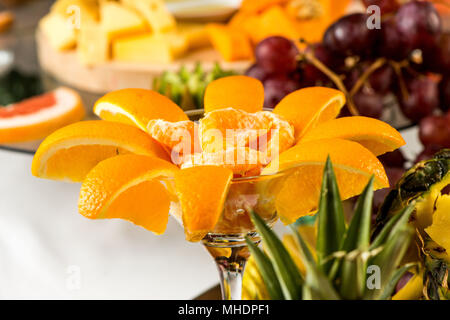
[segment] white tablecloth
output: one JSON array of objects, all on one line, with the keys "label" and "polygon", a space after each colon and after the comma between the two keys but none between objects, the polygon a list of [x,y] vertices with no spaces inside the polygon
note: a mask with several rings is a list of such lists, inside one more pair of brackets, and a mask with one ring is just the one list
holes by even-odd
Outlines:
[{"label": "white tablecloth", "polygon": [[[77,213],[78,184],[61,183],[34,178],[30,172],[32,156],[15,152],[0,150],[0,299],[26,298],[37,299],[82,299],[191,299],[218,282],[217,271],[207,252],[198,244],[192,244],[185,241],[182,228],[171,218],[165,235],[156,236],[142,228],[121,220],[88,220]],[[420,149],[415,128],[404,132],[404,136],[408,143],[408,147],[404,149],[409,158],[413,158]]]}]

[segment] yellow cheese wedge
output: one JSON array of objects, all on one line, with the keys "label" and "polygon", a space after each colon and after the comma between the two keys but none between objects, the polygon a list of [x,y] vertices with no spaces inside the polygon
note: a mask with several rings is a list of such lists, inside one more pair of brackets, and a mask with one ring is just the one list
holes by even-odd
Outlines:
[{"label": "yellow cheese wedge", "polygon": [[50,13],[42,18],[39,24],[40,29],[49,41],[51,46],[57,50],[61,51],[66,50],[73,49],[76,44],[76,33],[74,28],[72,24],[67,21],[67,18],[59,14],[54,14]]},{"label": "yellow cheese wedge", "polygon": [[85,65],[94,65],[103,63],[109,59],[109,42],[105,33],[101,25],[98,23],[90,22],[92,23],[84,23],[79,30],[77,52],[80,62]]},{"label": "yellow cheese wedge", "polygon": [[186,37],[175,33],[169,33],[165,34],[146,34],[123,38],[119,38],[113,41],[112,45],[113,59],[118,61],[129,62],[145,62],[168,63],[172,62],[186,52],[188,45]]},{"label": "yellow cheese wedge", "polygon": [[194,50],[212,45],[209,38],[207,29],[205,24],[195,23],[179,23],[177,26],[177,32],[182,35],[186,37],[188,44],[189,50]]},{"label": "yellow cheese wedge", "polygon": [[147,30],[147,25],[144,19],[136,12],[128,7],[124,6],[117,2],[105,1],[101,3],[100,9],[101,25],[108,38],[111,39],[121,36],[139,33]]},{"label": "yellow cheese wedge", "polygon": [[163,0],[121,0],[122,3],[130,7],[134,8],[138,11],[143,15],[154,32],[161,32],[170,31],[174,29],[176,25],[175,19],[174,18],[167,9],[165,5]]},{"label": "yellow cheese wedge", "polygon": [[73,20],[73,22],[76,22],[76,19],[79,19],[80,25],[86,21],[90,22],[97,21],[99,17],[98,6],[98,0],[58,0],[52,5],[51,9],[51,13],[56,13],[65,17]]}]

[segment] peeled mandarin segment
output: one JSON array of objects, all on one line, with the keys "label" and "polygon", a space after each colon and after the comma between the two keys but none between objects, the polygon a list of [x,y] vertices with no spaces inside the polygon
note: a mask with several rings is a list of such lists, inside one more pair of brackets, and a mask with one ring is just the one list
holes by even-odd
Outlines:
[{"label": "peeled mandarin segment", "polygon": [[405,142],[400,133],[385,122],[373,118],[358,116],[352,117],[345,117],[332,120],[325,122],[310,130],[300,139],[299,143],[317,140],[333,138],[339,138],[354,141],[359,143],[368,149],[377,156],[394,150],[404,145]]},{"label": "peeled mandarin segment", "polygon": [[102,161],[89,172],[82,185],[78,205],[80,214],[91,219],[120,218],[141,226],[157,234],[162,234],[166,229],[169,213],[170,197],[166,189],[157,179],[163,177],[173,177],[178,168],[166,161],[154,157],[130,154],[118,156]]},{"label": "peeled mandarin segment", "polygon": [[448,252],[450,252],[450,240],[448,236],[450,221],[450,195],[443,195],[438,198],[435,205],[436,209],[434,213],[432,218],[432,222],[431,226],[427,227],[425,230],[434,241],[441,246]]},{"label": "peeled mandarin segment", "polygon": [[307,131],[312,129],[320,123],[334,119],[337,117],[341,109],[345,104],[345,96],[341,91],[329,88],[321,87],[311,87],[298,90],[291,93],[281,100],[272,112],[282,116],[294,126],[296,140],[299,140]]},{"label": "peeled mandarin segment", "polygon": [[153,119],[161,119],[172,122],[188,120],[188,118],[181,108],[168,98],[153,90],[143,89],[130,88],[113,91],[105,95],[96,102],[94,106],[94,113],[104,120],[112,121],[135,125],[146,132],[148,122]]},{"label": "peeled mandarin segment", "polygon": [[157,119],[159,120],[150,120],[147,126],[147,130],[150,135],[153,138],[163,145],[163,146],[171,156],[172,163],[180,164],[182,157],[197,152],[201,152],[198,130],[198,126],[195,122],[188,120],[175,122],[171,122]]},{"label": "peeled mandarin segment", "polygon": [[187,241],[199,241],[209,232],[213,230],[218,221],[223,210],[224,204],[231,181],[233,175],[232,171],[226,168],[215,166],[198,166],[178,171],[175,176],[175,184],[176,190],[182,209],[182,218]]},{"label": "peeled mandarin segment", "polygon": [[83,121],[67,126],[56,131],[47,137],[39,147],[34,157],[32,165],[32,174],[38,177],[59,180],[67,180],[77,182],[81,182],[90,170],[101,161],[113,156],[120,154],[129,153],[153,156],[169,161],[170,159],[166,151],[162,148],[160,144],[144,132],[135,127],[121,123],[98,120],[92,121]]},{"label": "peeled mandarin segment", "polygon": [[79,121],[85,117],[85,111],[81,99],[78,93],[68,88],[61,87],[52,91],[5,107],[0,109],[0,143],[7,143],[28,141],[41,139],[58,129],[73,122]]},{"label": "peeled mandarin segment", "polygon": [[259,80],[246,76],[241,75],[237,76],[231,76],[218,79],[211,82],[207,87],[205,92],[204,101],[205,113],[218,109],[231,108],[240,109],[249,112],[256,112],[262,110],[264,101],[264,88],[262,84]]},{"label": "peeled mandarin segment", "polygon": [[262,174],[269,174],[291,168],[287,178],[277,196],[276,207],[282,221],[288,224],[294,222],[300,217],[313,213],[317,209],[324,166],[329,155],[333,164],[342,200],[361,194],[371,176],[375,176],[374,189],[389,187],[389,183],[382,164],[371,152],[358,143],[341,139],[325,139],[298,144],[280,155],[279,159],[274,160],[263,170]]}]

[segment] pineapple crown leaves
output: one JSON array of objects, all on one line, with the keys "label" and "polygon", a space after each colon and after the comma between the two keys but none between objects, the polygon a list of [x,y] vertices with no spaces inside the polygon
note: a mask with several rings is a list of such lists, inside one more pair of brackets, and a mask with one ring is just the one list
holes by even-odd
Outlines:
[{"label": "pineapple crown leaves", "polygon": [[[407,223],[413,209],[412,203],[390,220],[376,237],[370,242],[371,211],[373,194],[373,177],[368,183],[357,202],[354,215],[347,228],[345,222],[343,210],[336,179],[330,159],[328,158],[324,170],[318,213],[318,231],[316,244],[317,260],[294,224],[290,226],[297,242],[300,257],[306,268],[305,278],[299,273],[292,258],[280,240],[258,215],[251,213],[251,217],[264,242],[267,255],[248,239],[247,241],[271,298],[276,299],[387,299],[391,296],[397,282],[406,271],[412,268],[414,264],[401,265],[401,261],[406,252],[414,231]],[[368,289],[367,284],[368,279],[367,270],[370,265],[378,266],[381,274],[379,289]]]}]

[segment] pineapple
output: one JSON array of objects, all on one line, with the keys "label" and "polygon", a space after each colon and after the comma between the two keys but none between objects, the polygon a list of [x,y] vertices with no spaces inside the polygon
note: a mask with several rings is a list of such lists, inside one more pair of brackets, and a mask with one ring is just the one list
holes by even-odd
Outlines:
[{"label": "pineapple", "polygon": [[416,241],[410,249],[410,252],[417,252],[416,259],[420,262],[424,288],[423,294],[426,299],[446,299],[450,298],[448,273],[450,269],[450,232],[450,196],[444,194],[443,189],[450,184],[450,149],[442,149],[431,159],[420,162],[405,173],[396,186],[388,195],[378,214],[376,234],[385,225],[387,220],[411,202],[415,201],[415,208],[410,222],[416,229]]},{"label": "pineapple", "polygon": [[273,299],[390,299],[398,281],[406,271],[415,269],[417,264],[413,263],[402,265],[401,261],[406,253],[414,232],[408,221],[414,208],[412,204],[401,210],[399,214],[390,219],[374,239],[370,241],[371,212],[373,193],[373,177],[357,201],[354,215],[347,227],[345,222],[342,204],[330,159],[328,159],[325,167],[317,219],[317,227],[308,226],[292,227],[293,235],[285,239],[285,245],[263,221],[259,216],[253,214],[252,219],[262,239],[265,249],[265,253],[249,240],[247,242],[253,257],[244,275],[244,298],[251,299],[266,297]]}]

